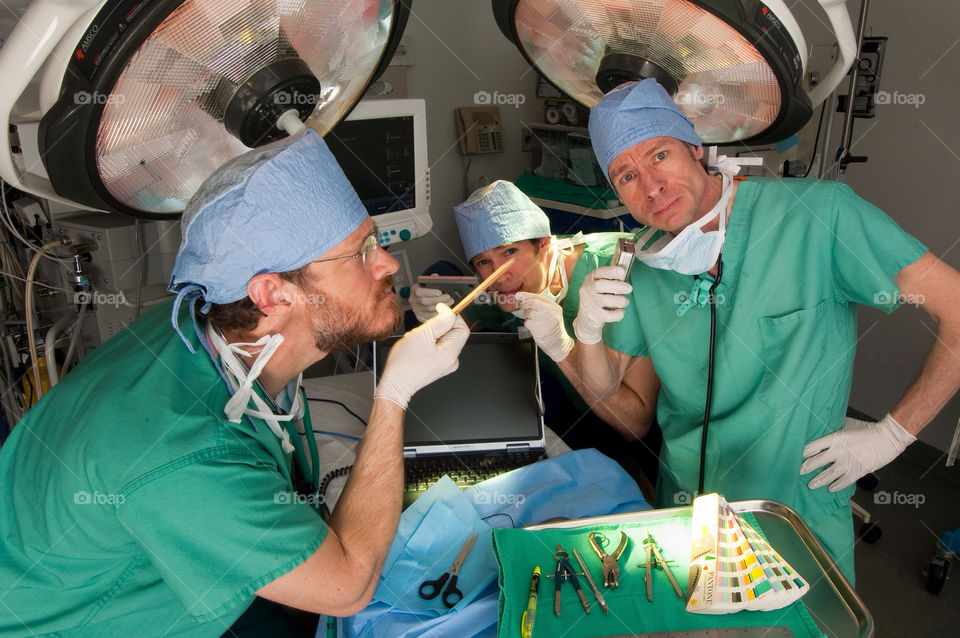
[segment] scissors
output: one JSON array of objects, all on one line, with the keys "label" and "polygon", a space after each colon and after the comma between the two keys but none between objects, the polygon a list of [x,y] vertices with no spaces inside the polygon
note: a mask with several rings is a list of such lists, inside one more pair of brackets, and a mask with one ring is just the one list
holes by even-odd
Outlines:
[{"label": "scissors", "polygon": [[[449,578],[449,582],[443,591],[442,600],[444,605],[448,608],[454,607],[463,597],[463,593],[456,587],[459,570],[480,534],[475,532],[470,534],[457,555],[450,569],[437,579],[424,581],[419,588],[420,597],[427,600],[431,600],[439,595],[443,586]],[[451,571],[453,575],[450,579]]]}]

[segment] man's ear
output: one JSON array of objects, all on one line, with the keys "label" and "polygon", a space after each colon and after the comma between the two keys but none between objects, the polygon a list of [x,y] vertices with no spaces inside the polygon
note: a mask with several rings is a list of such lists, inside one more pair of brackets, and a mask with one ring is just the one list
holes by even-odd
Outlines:
[{"label": "man's ear", "polygon": [[538,238],[539,246],[539,250],[544,250],[549,246],[551,237],[547,236],[548,237],[544,237]]},{"label": "man's ear", "polygon": [[248,296],[261,312],[268,316],[280,315],[289,313],[293,307],[295,284],[282,278],[277,273],[260,273],[251,278],[247,285]]}]

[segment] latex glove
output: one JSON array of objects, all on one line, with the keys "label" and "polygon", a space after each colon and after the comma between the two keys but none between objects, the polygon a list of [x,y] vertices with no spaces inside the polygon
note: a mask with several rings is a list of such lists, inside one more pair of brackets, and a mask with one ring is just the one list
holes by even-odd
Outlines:
[{"label": "latex glove", "polygon": [[406,333],[391,349],[379,383],[374,394],[375,398],[385,398],[406,409],[410,399],[418,390],[457,369],[459,355],[469,335],[470,331],[463,319],[444,304],[437,304],[435,316],[416,328]]},{"label": "latex glove", "polygon": [[800,469],[801,476],[828,464],[833,463],[814,477],[808,484],[809,489],[816,489],[830,482],[829,492],[836,492],[852,484],[861,477],[886,465],[917,438],[908,432],[888,413],[880,422],[869,422],[847,417],[841,429],[812,441],[804,447],[803,454],[805,460]]},{"label": "latex glove", "polygon": [[424,323],[437,314],[436,307],[437,303],[443,303],[449,306],[454,306],[454,299],[449,295],[440,290],[423,286],[419,284],[415,284],[412,288],[409,300],[413,311],[419,322]]},{"label": "latex glove", "polygon": [[533,293],[523,292],[517,292],[515,296],[523,313],[524,325],[531,333],[538,347],[554,361],[559,362],[566,358],[575,345],[575,340],[568,335],[564,323],[562,307],[557,303]]},{"label": "latex glove", "polygon": [[574,330],[577,340],[585,344],[599,343],[602,339],[602,331],[604,323],[620,321],[624,315],[624,308],[629,304],[626,295],[632,292],[632,286],[624,281],[627,271],[621,266],[604,266],[598,268],[585,277],[579,292],[579,305],[578,314],[573,323]]}]

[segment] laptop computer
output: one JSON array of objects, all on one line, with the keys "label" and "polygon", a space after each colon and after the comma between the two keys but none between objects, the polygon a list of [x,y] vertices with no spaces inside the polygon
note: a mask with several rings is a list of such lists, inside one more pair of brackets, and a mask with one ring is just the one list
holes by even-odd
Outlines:
[{"label": "laptop computer", "polygon": [[[532,340],[523,340],[515,333],[478,333],[471,334],[460,356],[458,369],[417,392],[409,403],[404,423],[405,508],[445,473],[462,488],[545,457],[544,421],[538,370],[537,350]],[[379,379],[390,348],[400,337],[392,337],[374,345],[374,384]]]}]

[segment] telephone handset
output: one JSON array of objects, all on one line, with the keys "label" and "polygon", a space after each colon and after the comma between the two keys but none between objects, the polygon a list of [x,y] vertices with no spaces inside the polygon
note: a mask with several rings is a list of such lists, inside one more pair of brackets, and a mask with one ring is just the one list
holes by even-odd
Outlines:
[{"label": "telephone handset", "polygon": [[475,106],[456,108],[455,113],[460,154],[469,154],[503,152],[502,125],[498,106]]}]

